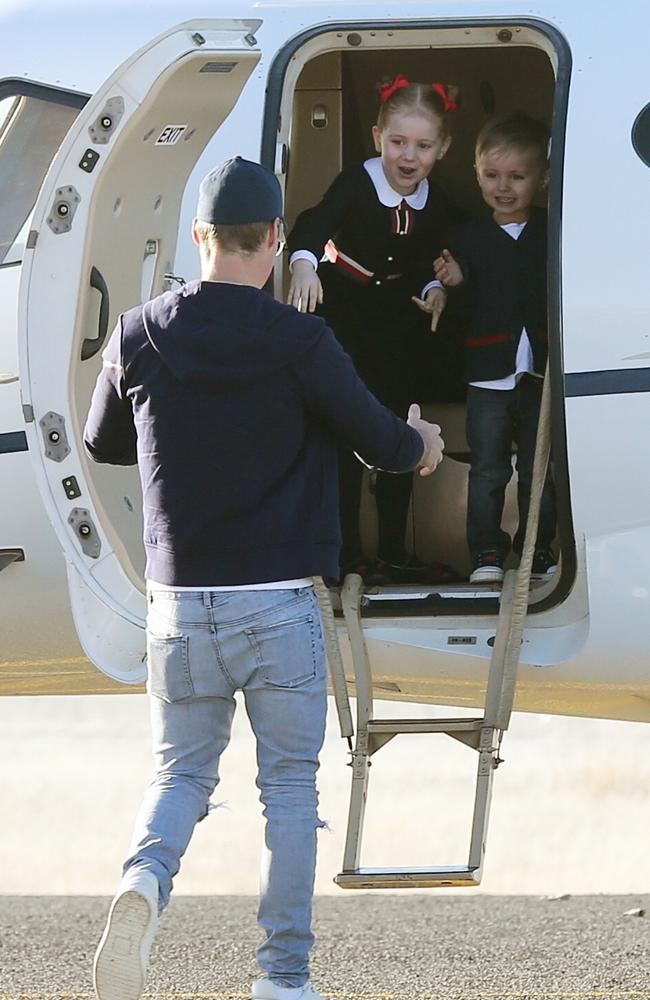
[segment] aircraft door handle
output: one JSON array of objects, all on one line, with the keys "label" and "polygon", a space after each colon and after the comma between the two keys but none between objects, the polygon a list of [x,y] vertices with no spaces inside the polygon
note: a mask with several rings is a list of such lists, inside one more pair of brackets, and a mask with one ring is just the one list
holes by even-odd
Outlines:
[{"label": "aircraft door handle", "polygon": [[103,345],[108,331],[109,313],[109,295],[108,288],[101,272],[93,265],[90,275],[90,286],[98,291],[101,297],[98,324],[98,335],[94,338],[85,338],[82,343],[81,352],[81,361],[85,361],[95,356]]}]

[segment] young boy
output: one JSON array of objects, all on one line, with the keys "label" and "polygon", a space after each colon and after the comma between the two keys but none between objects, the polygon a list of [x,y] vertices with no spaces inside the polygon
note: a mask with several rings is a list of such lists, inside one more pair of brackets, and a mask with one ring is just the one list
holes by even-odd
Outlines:
[{"label": "young boy", "polygon": [[[512,475],[512,441],[517,445],[519,525],[512,546],[521,555],[526,528],[542,383],[547,359],[546,212],[533,206],[534,198],[548,183],[548,132],[545,125],[521,113],[488,121],[479,134],[475,152],[475,169],[481,193],[492,214],[463,226],[454,245],[455,257],[446,249],[435,262],[436,276],[447,288],[461,285],[473,294],[473,316],[466,340],[467,414],[467,436],[471,451],[468,500],[467,535],[473,566],[470,582],[501,582],[504,563],[512,542],[501,526],[506,486]],[[533,573],[540,576],[555,570],[555,559],[550,548],[555,532],[555,500],[552,480],[547,476],[542,498]]]}]

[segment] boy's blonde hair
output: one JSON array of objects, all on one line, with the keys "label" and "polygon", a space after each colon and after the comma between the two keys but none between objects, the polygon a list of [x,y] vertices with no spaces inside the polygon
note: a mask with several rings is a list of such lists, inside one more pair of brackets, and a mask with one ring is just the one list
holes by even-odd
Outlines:
[{"label": "boy's blonde hair", "polygon": [[483,126],[477,138],[475,149],[475,157],[477,161],[482,156],[495,149],[514,149],[520,152],[532,151],[543,166],[548,162],[548,150],[550,134],[547,125],[523,112],[499,116],[491,119]]}]

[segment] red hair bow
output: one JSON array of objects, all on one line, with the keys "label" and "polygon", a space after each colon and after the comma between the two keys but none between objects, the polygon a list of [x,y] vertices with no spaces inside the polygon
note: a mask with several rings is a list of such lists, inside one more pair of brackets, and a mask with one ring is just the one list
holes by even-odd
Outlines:
[{"label": "red hair bow", "polygon": [[387,84],[380,86],[380,99],[381,103],[386,103],[393,95],[398,90],[410,86],[410,82],[403,74],[397,74],[392,83]]},{"label": "red hair bow", "polygon": [[431,85],[433,90],[437,92],[442,99],[444,112],[455,111],[458,106],[456,102],[450,98],[447,89],[443,83],[434,83]]}]

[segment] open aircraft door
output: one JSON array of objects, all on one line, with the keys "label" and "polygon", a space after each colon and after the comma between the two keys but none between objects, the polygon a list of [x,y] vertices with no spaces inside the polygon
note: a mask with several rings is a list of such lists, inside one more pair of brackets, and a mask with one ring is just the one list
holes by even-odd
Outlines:
[{"label": "open aircraft door", "polygon": [[18,316],[20,381],[29,447],[43,501],[65,553],[73,617],[83,649],[96,666],[114,679],[137,685],[146,678],[141,493],[136,469],[94,466],[84,455],[81,435],[104,344],[121,311],[170,287],[178,230],[181,201],[188,177],[203,150],[235,105],[261,55],[254,34],[261,21],[203,20],[183,23],[159,36],[127,60],[94,95],[74,122],[52,164],[35,207],[22,268]]}]

